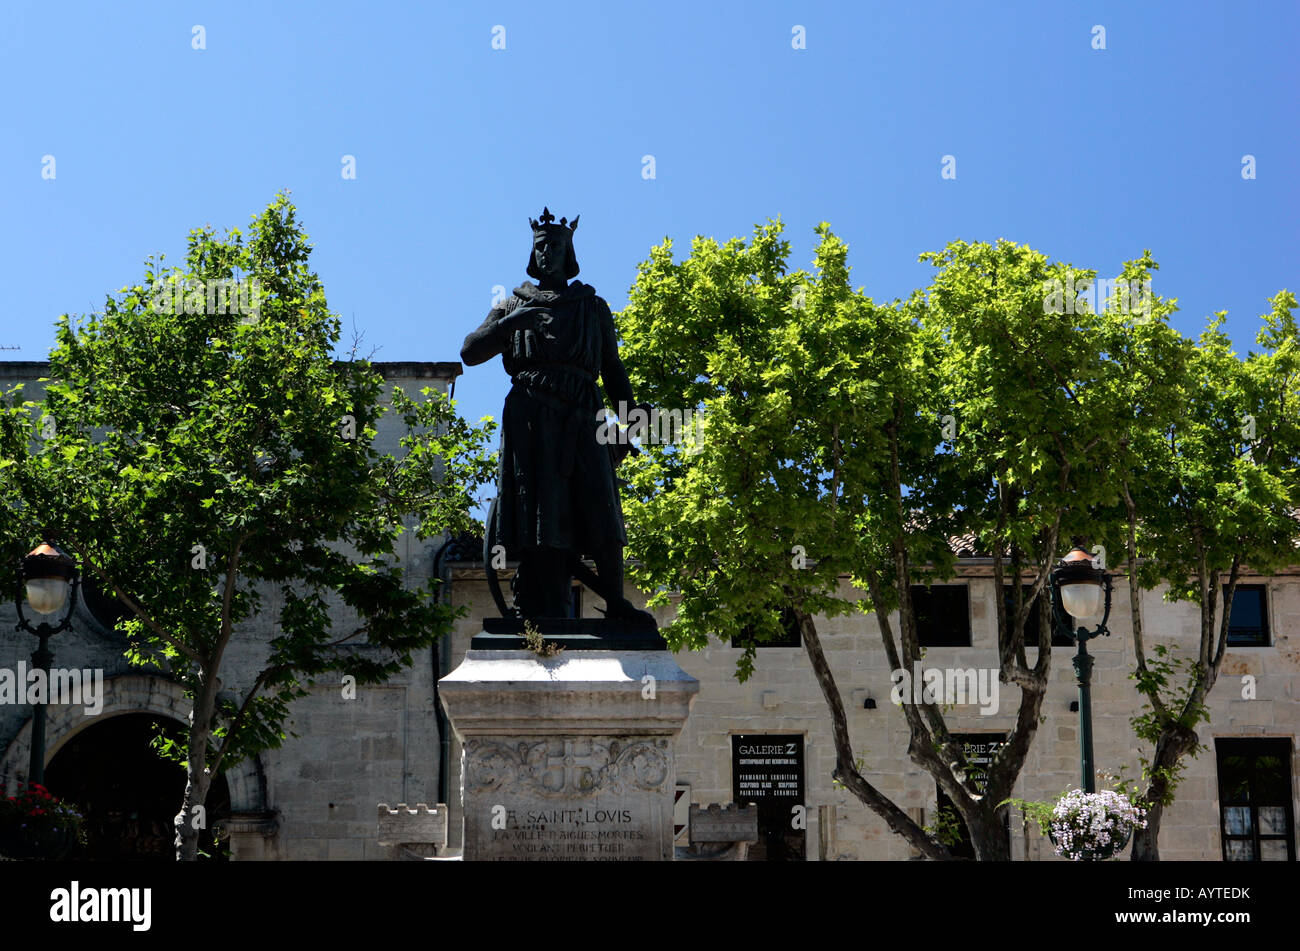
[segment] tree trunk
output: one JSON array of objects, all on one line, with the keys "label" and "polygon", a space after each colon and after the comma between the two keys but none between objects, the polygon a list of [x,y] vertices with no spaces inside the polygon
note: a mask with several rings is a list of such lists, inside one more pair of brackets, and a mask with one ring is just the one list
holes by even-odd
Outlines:
[{"label": "tree trunk", "polygon": [[1009,834],[1005,824],[995,811],[991,812],[980,810],[978,819],[974,822],[966,822],[970,834],[976,861],[1011,861]]},{"label": "tree trunk", "polygon": [[1159,861],[1158,836],[1164,808],[1163,803],[1171,792],[1169,779],[1171,770],[1175,768],[1179,760],[1199,742],[1195,732],[1178,723],[1173,723],[1165,727],[1157,743],[1151,766],[1151,778],[1142,798],[1148,803],[1147,828],[1135,830],[1131,861]]},{"label": "tree trunk", "polygon": [[1159,802],[1154,802],[1149,806],[1147,816],[1147,828],[1135,830],[1130,861],[1159,861],[1158,836],[1163,807]]},{"label": "tree trunk", "polygon": [[1230,622],[1232,604],[1240,571],[1240,555],[1234,555],[1227,583],[1217,582],[1223,589],[1223,609],[1219,616],[1218,645],[1214,650],[1217,593],[1216,579],[1208,571],[1204,548],[1200,547],[1201,624],[1200,658],[1194,669],[1194,684],[1183,706],[1183,720],[1166,722],[1159,736],[1152,760],[1148,785],[1143,797],[1149,803],[1146,829],[1136,829],[1131,861],[1159,861],[1158,836],[1164,805],[1173,802],[1173,790],[1178,782],[1177,770],[1179,761],[1186,755],[1199,750],[1199,735],[1185,722],[1197,722],[1192,712],[1201,709],[1221,670]]},{"label": "tree trunk", "polygon": [[181,811],[174,819],[176,856],[178,861],[195,861],[197,857],[200,827],[206,827],[206,815],[202,823],[196,821],[196,809],[204,807],[211,781],[207,766],[207,752],[215,700],[215,689],[204,676],[196,695],[189,729],[189,755],[187,761],[187,782]]}]

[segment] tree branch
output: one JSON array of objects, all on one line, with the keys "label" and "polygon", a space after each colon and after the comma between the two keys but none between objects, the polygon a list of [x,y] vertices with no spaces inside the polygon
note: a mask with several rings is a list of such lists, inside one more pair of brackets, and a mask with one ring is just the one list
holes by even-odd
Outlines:
[{"label": "tree branch", "polygon": [[843,702],[822,649],[812,617],[796,603],[793,608],[807,655],[831,712],[834,742],[836,750],[836,766],[832,774],[834,779],[841,783],[885,821],[890,829],[901,836],[928,858],[936,860],[945,860],[953,858],[948,849],[927,833],[901,809],[871,785],[858,771],[852,750]]},{"label": "tree branch", "polygon": [[124,604],[148,627],[167,644],[201,668],[204,664],[204,658],[195,650],[185,643],[174,638],[133,598],[128,595],[91,557],[87,551],[74,537],[62,536],[61,540],[66,541],[81,558],[83,563],[88,566],[103,583],[112,590],[117,598]]}]

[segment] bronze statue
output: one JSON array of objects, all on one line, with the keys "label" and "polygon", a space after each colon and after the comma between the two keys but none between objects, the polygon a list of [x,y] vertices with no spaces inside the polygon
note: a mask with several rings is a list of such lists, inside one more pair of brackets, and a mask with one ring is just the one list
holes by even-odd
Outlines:
[{"label": "bronze statue", "polygon": [[[539,220],[530,219],[534,237],[526,272],[539,283],[524,282],[465,339],[460,358],[472,367],[500,354],[513,383],[502,415],[498,496],[490,509],[484,543],[485,568],[503,617],[560,618],[569,615],[571,581],[576,575],[606,600],[606,616],[631,626],[655,626],[652,616],[633,607],[623,595],[623,549],[627,541],[615,473],[616,465],[631,448],[624,440],[606,444],[596,437],[603,405],[598,379],[613,406],[635,406],[627,374],[619,356],[612,312],[591,286],[572,279],[580,272],[572,241],[579,219],[558,221],[545,207]],[[514,583],[515,607],[509,610],[496,583],[493,556],[502,550],[519,564]],[[595,562],[595,574],[581,562],[585,557]]]}]

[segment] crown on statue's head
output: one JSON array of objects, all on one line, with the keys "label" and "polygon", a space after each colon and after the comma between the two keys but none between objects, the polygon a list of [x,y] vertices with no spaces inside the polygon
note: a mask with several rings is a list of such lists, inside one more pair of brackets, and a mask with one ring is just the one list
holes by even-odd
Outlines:
[{"label": "crown on statue's head", "polygon": [[555,217],[545,205],[540,219],[529,219],[534,233],[545,232],[549,234],[561,231],[567,235],[571,236],[572,232],[577,230],[579,216],[575,216],[571,223],[565,218],[561,218],[558,225],[554,224]]},{"label": "crown on statue's head", "polygon": [[570,222],[563,218],[556,224],[554,215],[545,206],[540,219],[529,219],[533,230],[533,248],[530,252],[526,272],[530,276],[541,280],[543,276],[536,263],[536,247],[539,237],[551,240],[562,238],[565,251],[564,275],[569,281],[578,274],[580,269],[575,255],[572,236],[578,225],[578,215]]}]

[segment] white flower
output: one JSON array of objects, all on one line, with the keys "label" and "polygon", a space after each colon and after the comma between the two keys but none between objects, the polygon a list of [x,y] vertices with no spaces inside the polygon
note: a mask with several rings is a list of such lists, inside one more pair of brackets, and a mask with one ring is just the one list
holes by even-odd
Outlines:
[{"label": "white flower", "polygon": [[1112,790],[1089,794],[1076,789],[1068,792],[1059,799],[1053,809],[1050,830],[1056,843],[1055,854],[1078,860],[1111,851],[1111,847],[1127,840],[1133,829],[1146,827],[1145,810],[1132,803],[1127,797]]}]

